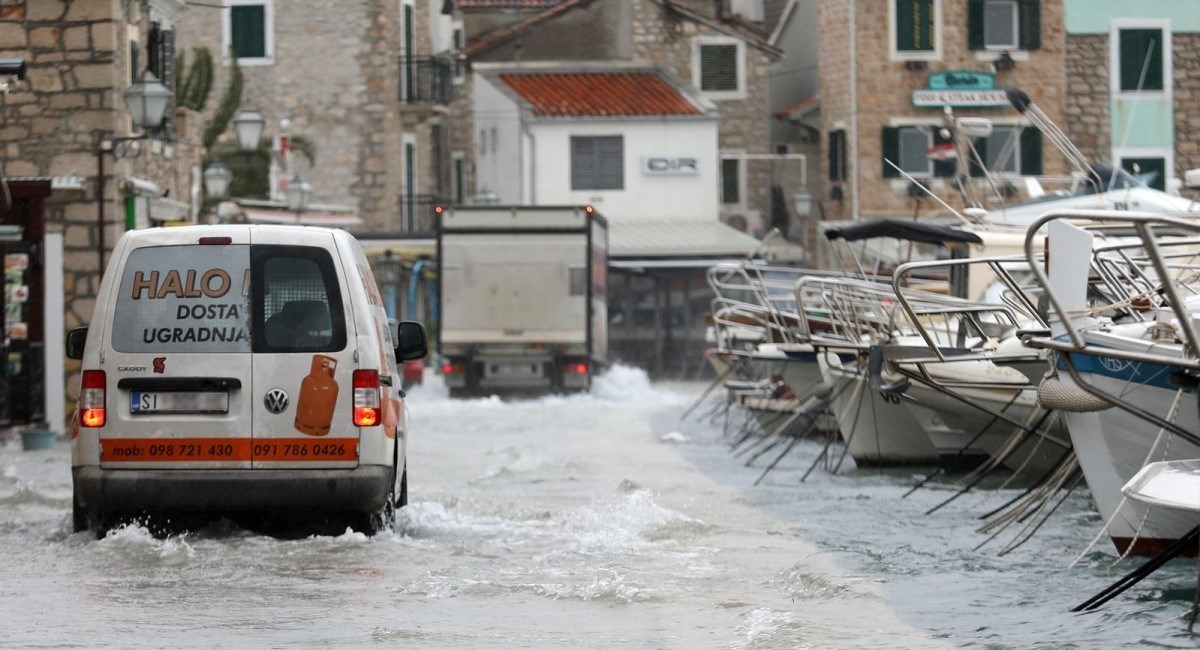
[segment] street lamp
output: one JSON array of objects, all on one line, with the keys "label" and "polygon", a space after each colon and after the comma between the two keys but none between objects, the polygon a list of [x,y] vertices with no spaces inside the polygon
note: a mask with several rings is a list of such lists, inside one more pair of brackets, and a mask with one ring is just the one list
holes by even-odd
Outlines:
[{"label": "street lamp", "polygon": [[809,218],[812,214],[813,202],[812,194],[806,189],[801,188],[796,190],[793,194],[792,199],[796,217],[801,226],[800,230],[802,234],[802,245],[807,250],[809,238],[808,234],[809,222]]},{"label": "street lamp", "polygon": [[216,161],[205,169],[203,176],[206,190],[207,197],[214,201],[227,197],[229,188],[233,175],[231,171],[221,161]]},{"label": "street lamp", "polygon": [[160,128],[164,120],[169,101],[174,94],[158,80],[153,73],[147,70],[127,89],[121,94],[132,119],[134,129],[150,131]]},{"label": "street lamp", "polygon": [[297,173],[292,179],[285,190],[286,200],[289,209],[296,213],[296,222],[300,223],[302,213],[307,209],[309,201],[313,192],[312,186]]},{"label": "street lamp", "polygon": [[242,109],[233,120],[234,129],[237,137],[239,149],[246,152],[257,150],[265,127],[265,119],[259,111],[252,109]]}]

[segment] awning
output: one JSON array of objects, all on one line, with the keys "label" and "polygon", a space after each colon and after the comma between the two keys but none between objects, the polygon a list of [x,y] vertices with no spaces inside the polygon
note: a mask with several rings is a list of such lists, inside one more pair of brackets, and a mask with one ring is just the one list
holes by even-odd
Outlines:
[{"label": "awning", "polygon": [[633,258],[644,259],[667,258],[740,258],[757,253],[769,255],[781,261],[804,259],[804,251],[793,244],[776,239],[763,250],[762,243],[754,237],[714,219],[693,219],[689,220],[656,220],[644,221],[609,220],[610,235],[609,258]]},{"label": "awning", "polygon": [[344,228],[362,224],[362,219],[355,213],[318,211],[314,210],[306,211],[298,214],[292,211],[243,207],[243,212],[247,220],[252,223],[287,224],[335,227]]},{"label": "awning", "polygon": [[161,197],[151,197],[149,200],[149,217],[158,221],[191,221],[191,207],[185,203]]}]

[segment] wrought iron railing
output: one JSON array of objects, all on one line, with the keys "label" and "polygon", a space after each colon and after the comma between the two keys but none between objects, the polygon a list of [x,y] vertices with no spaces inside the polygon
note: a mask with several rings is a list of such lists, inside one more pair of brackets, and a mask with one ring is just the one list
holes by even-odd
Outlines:
[{"label": "wrought iron railing", "polygon": [[449,57],[422,57],[405,55],[400,58],[400,101],[407,105],[447,105],[453,100],[454,94],[453,78],[455,71],[455,61]]}]

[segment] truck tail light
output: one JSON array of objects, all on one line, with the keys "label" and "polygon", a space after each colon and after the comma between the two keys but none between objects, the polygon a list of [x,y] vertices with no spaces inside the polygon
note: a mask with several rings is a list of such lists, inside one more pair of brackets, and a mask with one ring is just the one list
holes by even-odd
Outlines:
[{"label": "truck tail light", "polygon": [[85,370],[82,375],[81,392],[79,401],[80,419],[80,426],[88,428],[104,427],[106,420],[106,379],[105,372],[100,370]]},{"label": "truck tail light", "polygon": [[443,375],[460,374],[465,373],[465,365],[461,363],[450,363],[448,362],[443,364],[441,368]]},{"label": "truck tail light", "polygon": [[586,375],[588,372],[588,367],[586,363],[580,362],[568,363],[565,369],[568,374]]},{"label": "truck tail light", "polygon": [[355,370],[352,378],[353,392],[353,418],[355,426],[364,427],[377,426],[380,422],[380,395],[378,370]]}]

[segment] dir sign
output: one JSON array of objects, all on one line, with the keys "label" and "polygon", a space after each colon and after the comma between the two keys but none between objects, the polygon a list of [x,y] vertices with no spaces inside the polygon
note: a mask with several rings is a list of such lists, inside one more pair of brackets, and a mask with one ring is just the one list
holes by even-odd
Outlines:
[{"label": "dir sign", "polygon": [[689,156],[677,157],[655,156],[644,156],[643,161],[643,173],[650,175],[694,175],[699,173],[699,167],[698,158]]}]

